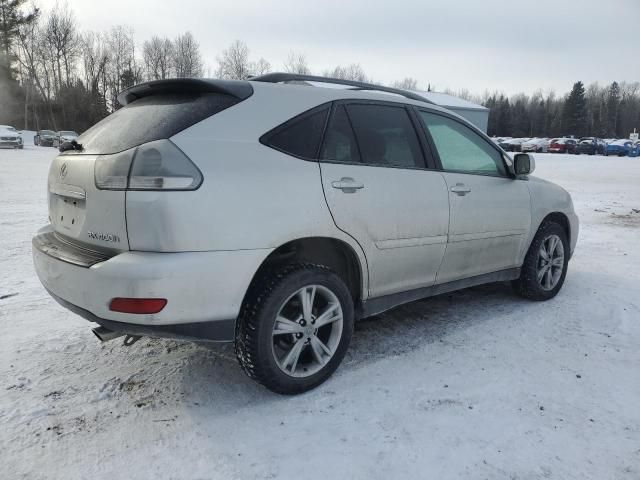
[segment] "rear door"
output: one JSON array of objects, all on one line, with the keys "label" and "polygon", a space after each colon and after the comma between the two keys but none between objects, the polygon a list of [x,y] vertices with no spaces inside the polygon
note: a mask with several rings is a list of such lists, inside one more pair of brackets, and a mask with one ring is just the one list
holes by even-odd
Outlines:
[{"label": "rear door", "polygon": [[432,285],[444,253],[447,235],[449,211],[446,185],[440,173],[428,169],[410,111],[402,105],[383,102],[337,102],[333,108],[320,154],[322,181],[327,202],[337,227],[357,239],[366,254],[369,270],[370,293],[371,297]]},{"label": "rear door", "polygon": [[524,180],[509,177],[502,153],[494,145],[462,122],[453,117],[421,109],[419,115],[425,126],[448,189],[450,212],[449,239],[443,261],[437,276],[438,284],[516,267],[519,255],[531,226],[530,195]]}]

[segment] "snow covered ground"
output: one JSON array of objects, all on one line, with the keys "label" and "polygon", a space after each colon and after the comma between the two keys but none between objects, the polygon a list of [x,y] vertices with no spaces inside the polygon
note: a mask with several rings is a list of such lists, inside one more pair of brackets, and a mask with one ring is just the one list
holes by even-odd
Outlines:
[{"label": "snow covered ground", "polygon": [[220,478],[479,479],[640,479],[640,212],[640,167],[640,159],[537,154],[538,175],[558,182],[571,192],[583,226],[564,289],[552,302],[533,303],[515,297],[506,284],[484,286],[407,305],[358,325],[349,354],[335,376],[316,390],[297,397],[276,396],[247,379],[238,368],[231,348],[145,338],[128,349],[118,340],[101,345],[90,332],[89,323],[56,305],[41,287],[32,269],[30,239],[36,229],[47,222],[45,178],[54,149],[27,147],[22,151],[0,151],[0,479]]}]

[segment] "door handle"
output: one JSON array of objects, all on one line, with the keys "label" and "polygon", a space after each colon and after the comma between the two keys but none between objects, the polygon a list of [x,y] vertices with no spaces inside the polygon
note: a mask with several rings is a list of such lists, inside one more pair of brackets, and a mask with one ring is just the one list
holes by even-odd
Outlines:
[{"label": "door handle", "polygon": [[364,189],[364,183],[356,182],[353,178],[349,177],[342,177],[340,181],[333,181],[331,184],[333,188],[342,190],[344,194],[345,193],[355,193],[359,189]]},{"label": "door handle", "polygon": [[465,196],[466,194],[471,192],[471,189],[462,183],[457,183],[456,185],[451,187],[450,190],[451,192],[455,193],[460,196]]}]

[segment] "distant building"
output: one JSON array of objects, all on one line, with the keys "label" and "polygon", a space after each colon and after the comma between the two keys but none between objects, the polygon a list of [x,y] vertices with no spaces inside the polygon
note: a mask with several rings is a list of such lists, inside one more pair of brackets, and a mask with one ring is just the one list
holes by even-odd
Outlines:
[{"label": "distant building", "polygon": [[417,91],[417,93],[423,96],[437,105],[446,108],[463,117],[472,123],[484,132],[487,133],[489,114],[490,110],[483,106],[445,93],[422,91]]}]

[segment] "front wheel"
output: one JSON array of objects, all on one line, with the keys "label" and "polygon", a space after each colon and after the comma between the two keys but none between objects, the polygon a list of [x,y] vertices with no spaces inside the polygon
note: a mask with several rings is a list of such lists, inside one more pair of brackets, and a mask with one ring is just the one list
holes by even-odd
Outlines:
[{"label": "front wheel", "polygon": [[515,292],[525,298],[538,301],[551,299],[557,295],[565,280],[568,264],[570,247],[566,232],[562,226],[555,222],[549,221],[543,223],[536,234],[525,257],[520,277],[512,283]]},{"label": "front wheel", "polygon": [[274,392],[284,394],[296,394],[312,389],[325,381],[338,367],[345,355],[352,335],[354,322],[354,306],[349,290],[340,277],[324,266],[304,264],[297,264],[285,267],[257,282],[248,294],[238,322],[235,348],[239,362],[246,374]]}]

